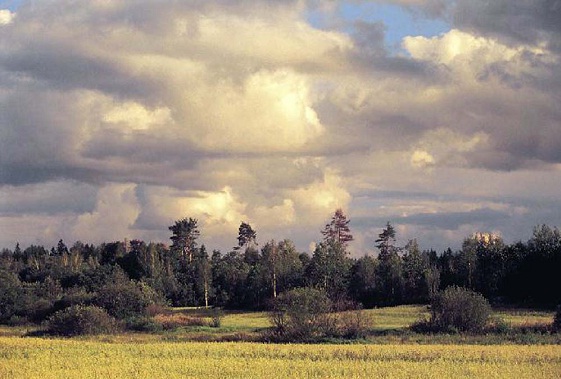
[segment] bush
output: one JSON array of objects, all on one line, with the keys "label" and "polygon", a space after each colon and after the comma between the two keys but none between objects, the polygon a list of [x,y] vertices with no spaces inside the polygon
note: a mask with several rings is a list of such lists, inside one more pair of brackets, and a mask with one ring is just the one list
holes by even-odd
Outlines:
[{"label": "bush", "polygon": [[281,294],[274,302],[273,309],[270,315],[270,319],[274,327],[274,335],[279,339],[301,341],[314,340],[328,336],[333,335],[335,331],[335,324],[334,319],[330,314],[332,304],[325,292],[312,288],[297,288]]},{"label": "bush", "polygon": [[47,329],[50,334],[68,336],[102,334],[114,332],[116,324],[114,319],[102,308],[95,306],[88,306],[76,305],[57,312],[51,316],[47,322]]},{"label": "bush", "polygon": [[154,333],[163,331],[164,329],[163,324],[156,322],[153,318],[147,317],[137,317],[126,320],[126,329],[134,331]]},{"label": "bush", "polygon": [[556,312],[554,318],[553,326],[553,330],[557,331],[561,331],[561,304],[557,306]]},{"label": "bush", "polygon": [[506,321],[503,319],[497,316],[498,317],[494,317],[490,318],[489,327],[486,329],[495,334],[507,334],[511,333],[513,329],[511,324]]},{"label": "bush", "polygon": [[52,302],[46,299],[40,298],[35,298],[33,303],[27,304],[26,311],[27,318],[31,321],[38,324],[47,319],[51,315],[52,315],[54,311]]},{"label": "bush", "polygon": [[366,337],[372,324],[372,320],[365,312],[360,309],[340,313],[339,315],[337,324],[338,336],[349,339],[358,339]]},{"label": "bush", "polygon": [[474,332],[481,331],[486,325],[491,313],[491,308],[487,300],[480,294],[470,290],[461,287],[451,286],[436,295],[431,303],[431,318],[429,322],[433,329],[439,331],[453,331]]},{"label": "bush", "polygon": [[211,319],[210,326],[214,328],[219,328],[221,325],[224,314],[222,310],[216,307],[212,309]]},{"label": "bush", "polygon": [[109,314],[118,319],[124,320],[125,319],[143,316],[147,315],[147,307],[155,303],[156,294],[147,284],[130,281],[121,281],[123,282],[112,283],[107,285],[100,289],[96,298],[95,304],[105,309]]},{"label": "bush", "polygon": [[0,270],[0,323],[8,323],[18,312],[18,305],[24,293],[21,283],[16,275],[4,270]]},{"label": "bush", "polygon": [[82,289],[76,290],[70,290],[65,294],[59,300],[55,301],[53,307],[55,311],[63,310],[71,306],[78,305],[92,305],[94,301],[95,295],[86,291]]}]

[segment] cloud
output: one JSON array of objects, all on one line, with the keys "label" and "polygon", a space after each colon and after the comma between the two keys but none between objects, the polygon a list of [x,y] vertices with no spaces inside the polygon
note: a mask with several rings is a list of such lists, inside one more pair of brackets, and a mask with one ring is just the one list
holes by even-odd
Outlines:
[{"label": "cloud", "polygon": [[561,45],[559,41],[561,36],[561,27],[559,21],[561,17],[561,3],[557,0],[500,0],[491,2],[480,0],[459,0],[453,12],[454,22],[459,27],[466,30],[471,30],[481,34],[497,37],[513,43],[528,43],[536,45],[544,44],[549,48],[559,51]]},{"label": "cloud", "polygon": [[426,151],[422,150],[415,150],[412,155],[411,158],[411,164],[415,167],[421,168],[425,167],[429,167],[435,163],[435,159],[434,158],[431,154]]},{"label": "cloud", "polygon": [[97,192],[95,186],[77,182],[49,182],[16,187],[12,186],[8,186],[0,187],[0,214],[7,215],[17,215],[33,213],[35,214],[52,215],[89,212],[93,210],[95,206],[94,200]]},{"label": "cloud", "polygon": [[450,7],[450,1],[444,0],[377,0],[380,2],[391,3],[401,5],[410,8],[414,10],[419,10],[432,17],[443,16],[448,8]]},{"label": "cloud", "polygon": [[[557,88],[556,75],[552,70],[559,65],[559,57],[553,52],[531,45],[508,46],[495,39],[477,36],[458,30],[453,30],[439,37],[407,37],[404,41],[404,46],[414,58],[440,65],[448,71],[452,83],[431,88],[430,99],[439,115],[440,127],[452,127],[457,131],[475,133],[475,140],[480,141],[478,148],[467,150],[463,157],[472,165],[495,169],[512,169],[541,161],[547,164],[559,161],[559,153],[552,146],[560,141],[561,131],[553,126],[559,118],[556,102],[550,91]],[[540,82],[547,77],[552,80],[546,90]]]},{"label": "cloud", "polygon": [[[425,238],[438,247],[495,223],[503,225],[503,235],[512,237],[538,220],[560,221],[540,204],[554,208],[561,202],[556,192],[561,162],[559,28],[548,17],[557,15],[556,1],[512,2],[512,10],[501,1],[387,1],[411,9],[419,17],[447,17],[454,28],[437,36],[407,36],[399,53],[385,46],[383,19],[346,25],[338,3],[318,1],[224,1],[184,2],[56,0],[21,4],[16,13],[0,11],[0,223],[4,229],[0,244],[10,245],[23,238],[16,228],[33,223],[37,240],[78,239],[95,242],[127,237],[167,241],[170,223],[182,217],[199,217],[203,238],[211,248],[233,246],[240,221],[251,222],[261,238],[293,238],[300,248],[321,237],[319,231],[337,207],[343,207],[356,226],[355,253],[367,248],[385,222],[395,220],[404,238]],[[311,11],[327,12],[332,22],[317,28],[308,20]]]},{"label": "cloud", "polygon": [[91,212],[84,213],[78,216],[75,223],[71,229],[71,236],[79,236],[79,239],[85,241],[100,241],[101,237],[105,242],[122,240],[124,238],[131,238],[130,229],[138,216],[139,212],[139,207],[134,192],[134,185],[130,184],[111,184],[100,189],[97,196],[95,209]]},{"label": "cloud", "polygon": [[11,23],[14,17],[14,14],[8,10],[6,9],[0,9],[0,28],[2,25],[6,25]]}]

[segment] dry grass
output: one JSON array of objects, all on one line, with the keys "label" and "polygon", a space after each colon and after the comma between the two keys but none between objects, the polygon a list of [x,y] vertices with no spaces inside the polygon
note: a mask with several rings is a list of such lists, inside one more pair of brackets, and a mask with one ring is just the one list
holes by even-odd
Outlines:
[{"label": "dry grass", "polygon": [[203,317],[194,316],[190,316],[182,313],[165,313],[163,314],[158,314],[153,317],[153,320],[157,323],[161,324],[165,330],[169,330],[174,329],[180,327],[203,326],[209,326],[211,320]]},{"label": "dry grass", "polygon": [[376,377],[389,378],[533,378],[557,378],[561,372],[561,346],[554,345],[544,346],[386,345],[273,345],[250,343],[171,343],[167,342],[133,343],[111,343],[96,341],[47,339],[26,339],[10,337],[0,337],[0,378],[26,378],[30,379],[73,378],[259,378],[368,378]]}]

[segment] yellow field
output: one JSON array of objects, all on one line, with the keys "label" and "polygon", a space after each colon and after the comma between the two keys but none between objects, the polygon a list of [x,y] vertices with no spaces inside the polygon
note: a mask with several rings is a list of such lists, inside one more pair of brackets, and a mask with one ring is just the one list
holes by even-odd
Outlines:
[{"label": "yellow field", "polygon": [[283,377],[302,378],[480,378],[561,378],[561,345],[532,346],[506,345],[491,346],[453,345],[273,345],[250,343],[175,343],[163,342],[141,343],[112,343],[82,340],[40,339],[9,337],[0,337],[0,378],[48,379],[53,378],[279,378]]}]

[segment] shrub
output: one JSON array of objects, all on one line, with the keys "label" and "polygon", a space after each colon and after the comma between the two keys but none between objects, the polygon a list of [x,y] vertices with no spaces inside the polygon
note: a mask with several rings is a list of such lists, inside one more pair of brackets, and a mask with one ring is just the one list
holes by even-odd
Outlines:
[{"label": "shrub", "polygon": [[297,288],[284,293],[279,296],[274,303],[272,312],[270,314],[270,319],[274,327],[274,333],[276,337],[283,339],[300,341],[313,340],[328,336],[333,335],[335,331],[335,326],[334,319],[330,313],[332,304],[325,292],[312,288]]},{"label": "shrub", "polygon": [[27,306],[26,313],[29,320],[35,323],[40,323],[48,318],[54,312],[53,307],[53,303],[47,299],[39,298],[38,299],[34,299],[35,301]]},{"label": "shrub", "polygon": [[83,289],[76,290],[70,290],[65,294],[59,300],[55,301],[53,307],[55,311],[59,311],[75,305],[92,305],[95,297],[94,294],[87,292]]},{"label": "shrub", "polygon": [[498,317],[494,317],[490,318],[489,327],[486,329],[496,334],[506,334],[511,333],[513,329],[512,327],[508,322],[501,318],[497,316]]},{"label": "shrub", "polygon": [[345,312],[338,315],[337,327],[339,336],[349,339],[358,339],[366,337],[371,326],[372,322],[371,318],[363,311],[360,309]]},{"label": "shrub", "polygon": [[215,328],[219,328],[221,325],[222,319],[224,315],[223,311],[219,308],[216,307],[212,309],[210,326]]},{"label": "shrub", "polygon": [[57,312],[51,316],[47,322],[47,329],[49,333],[57,335],[70,336],[90,334],[99,334],[110,333],[114,331],[116,326],[115,321],[104,309],[96,306],[88,306],[76,305]]},{"label": "shrub", "polygon": [[154,303],[155,292],[146,284],[129,281],[121,281],[123,282],[112,283],[107,285],[100,289],[96,298],[95,304],[105,309],[109,314],[118,319],[125,319],[142,316],[146,315],[148,306]]},{"label": "shrub", "polygon": [[18,311],[18,303],[20,302],[23,295],[23,289],[18,277],[8,271],[0,270],[0,323],[5,323],[10,321],[15,316]]},{"label": "shrub", "polygon": [[126,320],[126,328],[133,331],[154,333],[163,331],[164,329],[163,324],[156,322],[153,318],[147,317],[137,317]]},{"label": "shrub", "polygon": [[556,331],[561,331],[561,304],[557,306],[556,312],[554,317],[553,328]]},{"label": "shrub", "polygon": [[487,324],[491,312],[491,308],[487,300],[480,294],[465,288],[455,286],[451,286],[436,295],[431,303],[431,318],[429,322],[434,329],[438,331],[456,331],[474,332],[481,331]]}]

